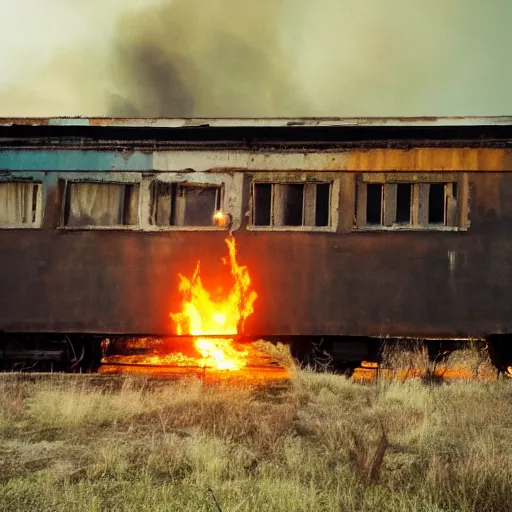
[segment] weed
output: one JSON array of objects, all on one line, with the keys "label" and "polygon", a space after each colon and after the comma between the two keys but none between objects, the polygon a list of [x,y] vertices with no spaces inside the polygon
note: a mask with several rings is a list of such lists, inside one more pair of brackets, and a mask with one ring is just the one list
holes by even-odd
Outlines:
[{"label": "weed", "polygon": [[[224,383],[208,385],[197,379],[153,383],[144,379],[89,376],[49,376],[42,378],[11,376],[0,379],[0,438],[0,501],[2,510],[103,511],[168,510],[195,511],[220,510],[229,511],[321,511],[325,510],[398,511],[509,511],[512,482],[512,448],[510,444],[512,408],[512,389],[510,381],[483,382],[474,380],[431,386],[416,378],[397,378],[371,386],[358,384],[334,374],[294,370],[290,385],[262,392],[261,388]],[[468,366],[474,367],[476,359],[468,358]],[[411,358],[401,366],[410,367]]]}]

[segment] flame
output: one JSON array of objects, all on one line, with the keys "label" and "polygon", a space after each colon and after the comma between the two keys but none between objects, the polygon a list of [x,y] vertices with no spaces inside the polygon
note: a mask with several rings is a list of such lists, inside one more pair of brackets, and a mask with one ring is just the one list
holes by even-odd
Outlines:
[{"label": "flame", "polygon": [[218,222],[219,223],[224,223],[225,219],[225,216],[223,212],[221,211],[217,211],[214,216],[214,221]]},{"label": "flame", "polygon": [[[221,370],[238,370],[246,365],[247,352],[238,350],[233,347],[233,336],[243,330],[244,322],[254,311],[254,305],[257,295],[255,291],[250,291],[251,280],[247,267],[239,265],[236,260],[236,247],[235,240],[232,236],[225,240],[228,247],[229,260],[223,258],[223,262],[229,266],[234,283],[228,294],[216,297],[211,295],[203,286],[200,275],[200,261],[197,265],[193,275],[190,279],[179,273],[179,290],[184,298],[181,312],[169,315],[176,325],[176,329],[178,336],[186,334],[195,336],[195,348],[203,358],[198,362],[202,366],[206,366]],[[208,335],[221,336],[217,338],[204,338]]]}]

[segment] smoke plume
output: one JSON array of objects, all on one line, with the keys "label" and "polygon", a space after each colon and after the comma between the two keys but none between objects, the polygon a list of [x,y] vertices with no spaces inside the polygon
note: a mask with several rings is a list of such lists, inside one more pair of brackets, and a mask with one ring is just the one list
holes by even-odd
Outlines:
[{"label": "smoke plume", "polygon": [[147,117],[162,116],[333,116],[494,115],[512,113],[512,103],[508,89],[512,76],[509,56],[512,49],[512,32],[508,27],[512,14],[512,3],[507,0],[425,0],[414,2],[402,0],[261,0],[170,0],[126,12],[118,18],[112,36],[101,38],[92,29],[88,44],[63,49],[28,82],[0,90],[0,115],[32,116],[36,115],[133,116]]}]

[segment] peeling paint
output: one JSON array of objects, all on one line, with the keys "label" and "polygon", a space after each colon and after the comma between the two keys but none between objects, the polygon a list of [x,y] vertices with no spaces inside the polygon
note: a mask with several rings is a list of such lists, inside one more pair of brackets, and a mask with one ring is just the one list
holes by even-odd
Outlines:
[{"label": "peeling paint", "polygon": [[161,170],[179,172],[193,163],[195,171],[232,170],[263,171],[344,171],[371,172],[407,172],[500,171],[505,170],[504,149],[464,148],[418,148],[409,150],[383,149],[372,149],[365,151],[321,152],[293,153],[276,150],[276,152],[224,150],[183,150],[154,152],[153,164],[154,170]]},{"label": "peeling paint", "polygon": [[[250,267],[261,302],[246,329],[253,335],[366,335],[483,335],[494,332],[512,332],[508,298],[512,276],[510,227],[512,223],[512,174],[500,171],[512,171],[512,140],[505,129],[497,143],[487,131],[488,139],[460,137],[457,141],[424,138],[403,142],[396,129],[394,138],[381,137],[376,148],[371,141],[335,139],[338,132],[325,127],[382,126],[390,127],[445,126],[457,127],[451,133],[465,133],[461,126],[512,125],[511,117],[459,119],[311,120],[92,119],[88,120],[1,120],[0,180],[23,179],[41,180],[44,212],[41,229],[0,230],[1,257],[0,331],[169,333],[169,304],[181,300],[170,285],[178,272],[192,272],[197,260],[219,261],[226,230],[214,227],[160,227],[150,225],[151,181],[224,185],[223,211],[233,217],[241,260]],[[425,228],[415,233],[395,229],[363,232],[354,229],[358,181],[362,172],[369,181],[389,178],[391,172],[395,181],[430,181],[456,172],[468,194],[461,194],[460,210],[471,214],[471,228]],[[243,214],[251,211],[250,177],[267,180],[332,181],[332,228],[245,228]],[[138,228],[61,229],[65,180],[140,183]],[[312,128],[310,141],[286,140],[294,125]],[[256,126],[265,141],[244,136],[246,126]],[[9,138],[13,124],[35,125],[41,128],[16,128],[17,138]],[[215,278],[218,268],[205,266],[205,276]],[[284,127],[278,141],[267,128]],[[321,140],[326,132],[333,136],[328,141]],[[174,127],[182,129],[174,139]],[[229,131],[230,141],[221,140]]]}]

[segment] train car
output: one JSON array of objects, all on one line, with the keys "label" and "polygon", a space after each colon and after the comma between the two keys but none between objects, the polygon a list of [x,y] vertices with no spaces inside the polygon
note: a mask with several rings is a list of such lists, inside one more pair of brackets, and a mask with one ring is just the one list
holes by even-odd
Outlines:
[{"label": "train car", "polygon": [[[219,285],[226,235],[231,231],[236,239],[240,262],[248,266],[258,298],[253,315],[245,322],[243,337],[287,340],[302,350],[319,340],[339,360],[371,359],[383,338],[420,338],[433,340],[484,339],[490,344],[496,363],[505,369],[512,364],[511,316],[512,252],[512,117],[487,118],[259,119],[121,119],[102,118],[0,119],[0,357],[6,369],[21,361],[24,368],[49,366],[73,369],[99,359],[101,340],[108,336],[172,336],[177,334],[169,315],[180,303],[176,274],[191,274],[200,259],[203,278],[211,288]],[[230,221],[219,226],[213,218],[221,210]]]}]

